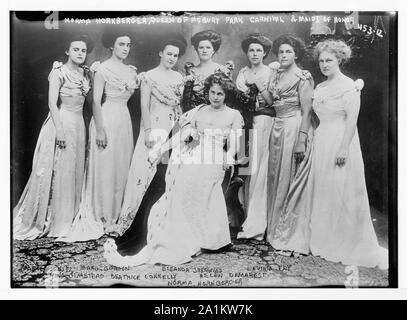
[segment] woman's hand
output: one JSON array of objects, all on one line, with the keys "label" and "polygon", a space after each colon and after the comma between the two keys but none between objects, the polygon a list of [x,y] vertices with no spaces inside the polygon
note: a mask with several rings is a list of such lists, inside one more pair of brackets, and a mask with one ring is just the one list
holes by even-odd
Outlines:
[{"label": "woman's hand", "polygon": [[335,165],[337,165],[340,167],[344,166],[345,165],[348,158],[348,149],[343,147],[341,147],[337,153],[335,159]]},{"label": "woman's hand", "polygon": [[223,166],[222,166],[225,171],[229,169],[235,164],[235,160],[234,158],[230,156],[231,155],[225,152],[224,155]]},{"label": "woman's hand", "polygon": [[56,145],[61,149],[65,149],[66,147],[66,143],[64,131],[63,129],[58,129],[56,133]]},{"label": "woman's hand", "polygon": [[101,148],[105,149],[107,146],[108,142],[106,133],[104,128],[97,130],[96,131],[96,143],[99,148]]},{"label": "woman's hand", "polygon": [[148,153],[148,162],[149,162],[151,166],[158,162],[160,160],[161,156],[161,149],[159,148],[153,148],[155,149],[150,149]]},{"label": "woman's hand", "polygon": [[294,148],[294,157],[297,163],[299,163],[304,160],[306,148],[305,143],[304,141],[297,141],[297,142]]},{"label": "woman's hand", "polygon": [[232,164],[230,164],[225,161],[223,163],[223,170],[226,171],[232,167]]},{"label": "woman's hand", "polygon": [[186,147],[186,151],[188,152],[195,148],[199,143],[200,138],[197,130],[191,127],[184,129],[181,136],[182,141],[185,143]]},{"label": "woman's hand", "polygon": [[150,149],[151,148],[154,146],[154,142],[151,138],[151,129],[147,129],[145,132],[144,143],[145,141],[145,146]]}]

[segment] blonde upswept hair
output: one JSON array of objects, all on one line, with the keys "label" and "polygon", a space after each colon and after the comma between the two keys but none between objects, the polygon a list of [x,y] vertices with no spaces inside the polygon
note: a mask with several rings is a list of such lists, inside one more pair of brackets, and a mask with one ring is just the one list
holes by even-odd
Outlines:
[{"label": "blonde upswept hair", "polygon": [[317,62],[318,62],[319,57],[322,52],[328,52],[334,54],[336,58],[337,58],[340,65],[344,64],[346,62],[350,59],[352,52],[352,51],[349,45],[347,45],[344,41],[340,40],[329,39],[318,43],[315,48],[314,51],[314,57]]}]

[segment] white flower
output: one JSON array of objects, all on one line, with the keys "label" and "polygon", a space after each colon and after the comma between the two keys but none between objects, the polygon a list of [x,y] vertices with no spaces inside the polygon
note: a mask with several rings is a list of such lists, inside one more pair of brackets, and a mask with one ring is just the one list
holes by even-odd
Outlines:
[{"label": "white flower", "polygon": [[96,61],[94,62],[93,62],[89,69],[93,72],[96,72],[98,69],[101,63],[99,62],[101,61]]},{"label": "white flower", "polygon": [[184,83],[188,82],[189,81],[194,81],[194,76],[195,75],[191,74],[189,75],[188,75],[184,77]]},{"label": "white flower", "polygon": [[361,91],[363,89],[364,85],[364,81],[361,79],[357,79],[355,82],[355,88],[357,91]]},{"label": "white flower", "polygon": [[233,61],[231,60],[227,61],[225,64],[226,68],[230,70],[231,71],[235,69],[235,65]]},{"label": "white flower", "polygon": [[269,64],[269,68],[272,69],[278,70],[280,67],[280,63],[276,61],[273,62]]},{"label": "white flower", "polygon": [[55,69],[60,68],[63,64],[63,63],[58,61],[54,61],[53,64],[52,68]]}]

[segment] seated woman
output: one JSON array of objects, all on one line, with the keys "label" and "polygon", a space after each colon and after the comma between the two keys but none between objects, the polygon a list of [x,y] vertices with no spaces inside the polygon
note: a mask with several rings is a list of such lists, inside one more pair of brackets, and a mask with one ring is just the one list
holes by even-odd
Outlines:
[{"label": "seated woman", "polygon": [[[227,245],[231,242],[225,201],[221,186],[226,171],[234,162],[234,156],[239,147],[237,143],[242,130],[243,120],[239,112],[224,105],[233,94],[234,86],[231,79],[219,72],[207,78],[205,85],[205,89],[209,96],[210,105],[201,105],[184,114],[180,120],[181,130],[156,152],[160,154],[172,146],[172,153],[166,173],[166,192],[155,204],[151,210],[148,225],[147,245],[136,255],[123,257],[117,251],[116,245],[112,239],[107,240],[104,246],[105,250],[104,256],[110,264],[118,266],[131,266],[160,263],[174,265],[185,263],[191,260],[202,249],[217,250]],[[192,142],[186,143],[190,137],[194,138]],[[225,152],[225,143],[227,147]]]},{"label": "seated woman", "polygon": [[280,223],[272,246],[305,254],[311,253],[331,261],[358,266],[388,268],[388,253],[386,249],[379,246],[371,218],[364,174],[364,167],[357,127],[357,122],[360,105],[360,91],[363,85],[359,84],[342,73],[339,66],[351,56],[351,48],[341,40],[327,40],[316,45],[315,54],[321,71],[328,79],[315,87],[313,107],[320,120],[320,125],[315,132],[313,153],[311,159],[312,163],[307,185],[307,191],[298,203],[288,203],[284,218]]}]

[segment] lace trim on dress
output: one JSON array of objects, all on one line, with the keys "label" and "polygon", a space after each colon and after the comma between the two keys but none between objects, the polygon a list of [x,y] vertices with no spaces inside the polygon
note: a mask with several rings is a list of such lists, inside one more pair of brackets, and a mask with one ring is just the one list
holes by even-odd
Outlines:
[{"label": "lace trim on dress", "polygon": [[140,82],[144,82],[151,88],[151,92],[157,100],[166,105],[173,107],[179,107],[182,94],[182,89],[184,84],[181,79],[179,83],[171,84],[162,84],[154,80],[147,74],[144,72],[139,75]]},{"label": "lace trim on dress", "polygon": [[57,73],[60,80],[63,88],[60,92],[60,96],[78,96],[77,92],[76,90],[80,89],[81,95],[86,96],[90,90],[90,85],[89,68],[85,66],[81,66],[84,71],[83,75],[72,71],[61,62],[55,61],[52,68],[51,72],[49,73],[48,80],[52,79],[51,78],[52,74]]},{"label": "lace trim on dress", "polygon": [[140,82],[136,71],[136,67],[129,65],[128,66],[131,71],[132,77],[127,79],[125,79],[111,70],[103,64],[97,63],[93,63],[89,70],[94,70],[94,72],[100,72],[107,83],[117,88],[121,93],[127,91],[132,92],[139,87]]},{"label": "lace trim on dress", "polygon": [[313,99],[318,102],[323,103],[327,101],[328,100],[334,100],[342,98],[346,93],[352,92],[356,92],[360,93],[364,86],[364,82],[362,79],[358,79],[352,83],[354,84],[352,85],[348,85],[342,88],[336,92],[330,93],[324,93],[322,96],[320,93],[321,89],[326,88],[320,85],[323,83],[318,84],[315,89],[314,92]]}]

